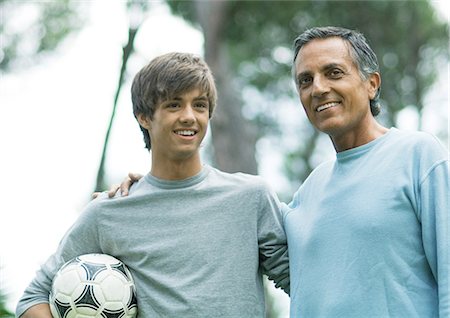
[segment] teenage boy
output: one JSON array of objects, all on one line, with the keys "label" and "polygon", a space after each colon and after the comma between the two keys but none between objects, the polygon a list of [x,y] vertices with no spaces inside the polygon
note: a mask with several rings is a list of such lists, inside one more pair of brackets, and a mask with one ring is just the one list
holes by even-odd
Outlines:
[{"label": "teenage boy", "polygon": [[89,253],[105,253],[121,259],[128,267],[136,281],[139,317],[265,317],[265,307],[262,274],[266,274],[288,293],[289,289],[289,271],[286,238],[283,230],[278,199],[259,177],[239,173],[227,174],[202,163],[199,151],[216,104],[216,89],[210,69],[202,59],[191,54],[171,53],[156,57],[136,75],[132,85],[132,98],[134,114],[143,133],[146,146],[151,152],[151,171],[132,188],[128,197],[118,197],[112,200],[93,200],[62,239],[58,249],[41,268],[19,302],[16,313],[18,317],[51,318],[48,301],[52,280],[61,265],[78,255]]}]

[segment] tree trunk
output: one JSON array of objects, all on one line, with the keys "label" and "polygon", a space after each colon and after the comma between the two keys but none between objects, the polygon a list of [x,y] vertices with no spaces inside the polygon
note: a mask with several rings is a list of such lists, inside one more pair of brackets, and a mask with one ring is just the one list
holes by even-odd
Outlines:
[{"label": "tree trunk", "polygon": [[130,27],[128,31],[128,40],[127,44],[123,48],[122,64],[119,75],[118,83],[115,95],[110,119],[104,141],[103,146],[101,158],[97,174],[96,180],[95,191],[103,191],[107,188],[107,184],[105,180],[105,166],[107,155],[107,150],[109,143],[109,139],[114,121],[115,117],[118,100],[122,87],[124,81],[124,77],[126,70],[128,60],[134,50],[134,41],[139,27]]},{"label": "tree trunk", "polygon": [[241,94],[233,81],[234,76],[230,72],[230,66],[228,52],[222,31],[227,20],[227,1],[195,1],[197,16],[205,37],[205,59],[213,72],[218,90],[218,103],[211,124],[215,166],[226,172],[235,172],[240,171],[257,175],[257,164],[255,156],[255,147],[257,138],[256,127],[243,117]]},{"label": "tree trunk", "polygon": [[[256,149],[257,133],[256,127],[243,117],[241,93],[233,81],[234,75],[230,73],[231,69],[227,47],[224,40],[222,31],[225,26],[225,22],[229,20],[227,14],[228,1],[209,1],[195,0],[197,19],[202,28],[205,40],[205,59],[212,71],[215,79],[218,92],[218,104],[211,124],[215,166],[223,171],[230,172],[239,171],[257,175]],[[266,286],[266,318],[277,317],[272,305],[273,301],[272,297]]]}]

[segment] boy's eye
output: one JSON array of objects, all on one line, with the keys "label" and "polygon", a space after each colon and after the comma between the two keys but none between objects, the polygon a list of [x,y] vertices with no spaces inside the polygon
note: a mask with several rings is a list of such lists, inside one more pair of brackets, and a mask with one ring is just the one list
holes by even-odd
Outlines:
[{"label": "boy's eye", "polygon": [[166,103],[166,108],[175,108],[179,107],[179,103],[168,103],[167,105]]},{"label": "boy's eye", "polygon": [[204,109],[208,108],[208,104],[206,103],[200,102],[202,103],[196,103],[194,106],[197,108],[206,108]]}]

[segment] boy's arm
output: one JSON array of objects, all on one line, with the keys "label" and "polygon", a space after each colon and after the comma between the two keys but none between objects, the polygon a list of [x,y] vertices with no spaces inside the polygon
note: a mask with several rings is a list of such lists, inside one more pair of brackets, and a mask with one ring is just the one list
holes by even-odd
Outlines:
[{"label": "boy's arm", "polygon": [[[52,283],[54,277],[63,264],[73,258],[80,255],[90,253],[98,253],[102,251],[99,243],[96,218],[96,213],[91,208],[87,207],[66,233],[60,243],[56,252],[49,257],[41,266],[19,300],[16,307],[16,317],[42,317],[52,317],[50,316],[45,316],[45,305],[48,306],[48,301]],[[38,305],[40,305],[29,312],[28,310]],[[99,204],[93,202],[90,206]]]},{"label": "boy's arm", "polygon": [[16,317],[29,317],[33,318],[48,317],[52,317],[49,311],[45,311],[46,305],[48,308],[49,294],[51,289],[52,279],[63,262],[60,257],[53,254],[42,264],[40,269],[36,273],[36,275],[24,291],[16,306]]},{"label": "boy's arm", "polygon": [[31,307],[23,313],[20,317],[21,318],[52,318],[52,315],[50,310],[50,306],[46,303],[41,303],[43,304],[38,304]]}]

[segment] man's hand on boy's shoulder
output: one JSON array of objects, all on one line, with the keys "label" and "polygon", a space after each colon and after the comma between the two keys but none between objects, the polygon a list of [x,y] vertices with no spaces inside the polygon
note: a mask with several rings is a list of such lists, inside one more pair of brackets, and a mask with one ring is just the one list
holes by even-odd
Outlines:
[{"label": "man's hand on boy's shoulder", "polygon": [[[108,196],[108,198],[112,198],[116,195],[118,191],[121,196],[128,196],[129,192],[130,187],[131,188],[132,184],[140,180],[143,176],[142,174],[136,173],[132,173],[130,172],[126,178],[122,181],[120,185],[117,184],[113,184],[107,192]],[[97,198],[102,192],[95,192],[91,195],[93,199]]]}]

